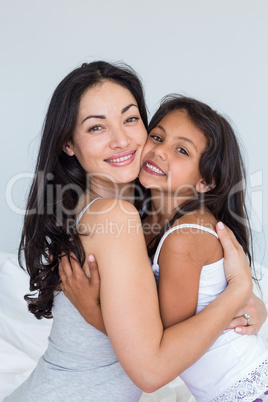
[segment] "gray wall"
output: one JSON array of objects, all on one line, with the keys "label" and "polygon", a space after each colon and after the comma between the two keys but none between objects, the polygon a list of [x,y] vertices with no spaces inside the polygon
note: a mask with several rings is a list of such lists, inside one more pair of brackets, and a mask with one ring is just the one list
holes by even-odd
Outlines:
[{"label": "gray wall", "polygon": [[51,95],[59,81],[70,71],[85,61],[104,59],[108,61],[123,61],[133,66],[143,79],[150,111],[154,111],[161,97],[170,92],[179,92],[199,98],[226,115],[230,116],[243,143],[249,181],[249,196],[255,212],[251,213],[255,239],[257,260],[268,266],[268,257],[265,246],[268,229],[267,193],[268,175],[267,151],[268,115],[268,51],[268,2],[264,0],[186,0],[168,0],[164,1],[148,0],[129,2],[118,0],[45,0],[0,0],[0,38],[1,72],[0,76],[1,156],[1,240],[0,247],[2,251],[16,252],[22,221],[21,211],[24,207],[30,180],[23,177],[33,170],[39,142],[39,136],[46,109]]}]

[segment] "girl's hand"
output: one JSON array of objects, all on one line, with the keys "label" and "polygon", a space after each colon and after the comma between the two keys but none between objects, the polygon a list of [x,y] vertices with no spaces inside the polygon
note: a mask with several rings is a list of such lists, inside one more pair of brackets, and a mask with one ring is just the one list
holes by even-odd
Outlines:
[{"label": "girl's hand", "polygon": [[247,258],[245,254],[241,245],[239,244],[232,231],[221,222],[219,222],[216,226],[217,233],[223,247],[224,251],[224,265],[226,278],[228,283],[228,287],[231,285],[236,294],[238,290],[240,296],[244,297],[245,304],[248,303],[253,287],[252,278],[252,274],[248,262]]},{"label": "girl's hand", "polygon": [[61,288],[65,295],[79,312],[87,322],[102,332],[106,333],[105,327],[103,322],[100,304],[100,280],[97,263],[93,255],[89,256],[87,261],[88,265],[88,269],[85,273],[74,255],[72,253],[69,259],[66,255],[61,258],[59,262],[59,274],[62,282],[61,284]]},{"label": "girl's hand", "polygon": [[[236,317],[232,320],[227,329],[234,329],[237,333],[245,335],[254,334],[258,333],[261,327],[265,321],[267,317],[267,311],[265,305],[262,300],[257,297],[253,292],[248,303],[244,308],[240,310]],[[250,316],[248,320],[243,316],[246,314]]]}]

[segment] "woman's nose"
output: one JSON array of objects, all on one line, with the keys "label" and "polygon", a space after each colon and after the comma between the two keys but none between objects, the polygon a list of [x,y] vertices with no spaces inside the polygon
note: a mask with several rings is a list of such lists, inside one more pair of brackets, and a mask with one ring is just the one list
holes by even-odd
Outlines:
[{"label": "woman's nose", "polygon": [[120,128],[113,129],[111,142],[110,144],[112,148],[120,148],[124,149],[128,147],[130,143],[130,139],[124,129]]}]

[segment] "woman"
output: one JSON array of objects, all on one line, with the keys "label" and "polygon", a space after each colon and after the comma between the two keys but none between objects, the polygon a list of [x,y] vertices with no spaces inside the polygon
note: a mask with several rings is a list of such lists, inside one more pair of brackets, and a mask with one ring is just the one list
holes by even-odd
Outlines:
[{"label": "woman", "polygon": [[[156,288],[147,253],[138,212],[130,202],[134,200],[134,186],[129,184],[134,182],[139,172],[141,151],[146,140],[146,130],[147,120],[142,88],[135,74],[126,68],[119,68],[104,62],[94,62],[74,70],[59,85],[53,95],[46,119],[36,170],[36,177],[31,189],[20,250],[24,251],[27,269],[30,274],[30,289],[38,291],[37,297],[28,297],[29,309],[38,318],[51,316],[52,304],[54,318],[48,349],[27,381],[5,400],[10,401],[52,400],[137,401],[143,390],[150,392],[169,382],[204,353],[248,299],[252,289],[250,270],[240,247],[235,244],[226,253],[226,273],[229,284],[221,296],[199,314],[187,321],[164,330],[160,318]],[[63,252],[69,255],[73,252],[83,265],[89,251],[97,256],[102,284],[101,289],[102,312],[109,339],[85,322],[61,291],[54,296],[59,286],[58,259]],[[82,214],[78,227],[74,221],[81,210]],[[226,246],[233,242],[224,231]]]}]

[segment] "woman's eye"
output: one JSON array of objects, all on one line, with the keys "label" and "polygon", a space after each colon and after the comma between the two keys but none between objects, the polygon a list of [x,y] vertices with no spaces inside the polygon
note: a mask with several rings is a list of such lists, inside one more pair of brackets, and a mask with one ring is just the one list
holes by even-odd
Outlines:
[{"label": "woman's eye", "polygon": [[88,131],[91,132],[96,132],[101,130],[102,128],[103,127],[99,125],[95,125],[91,127],[90,127]]},{"label": "woman's eye", "polygon": [[125,121],[128,123],[134,122],[139,120],[139,117],[133,117],[135,116],[129,118]]},{"label": "woman's eye", "polygon": [[183,148],[181,147],[179,147],[177,148],[178,152],[179,152],[183,154],[188,156],[189,155],[187,151]]}]

